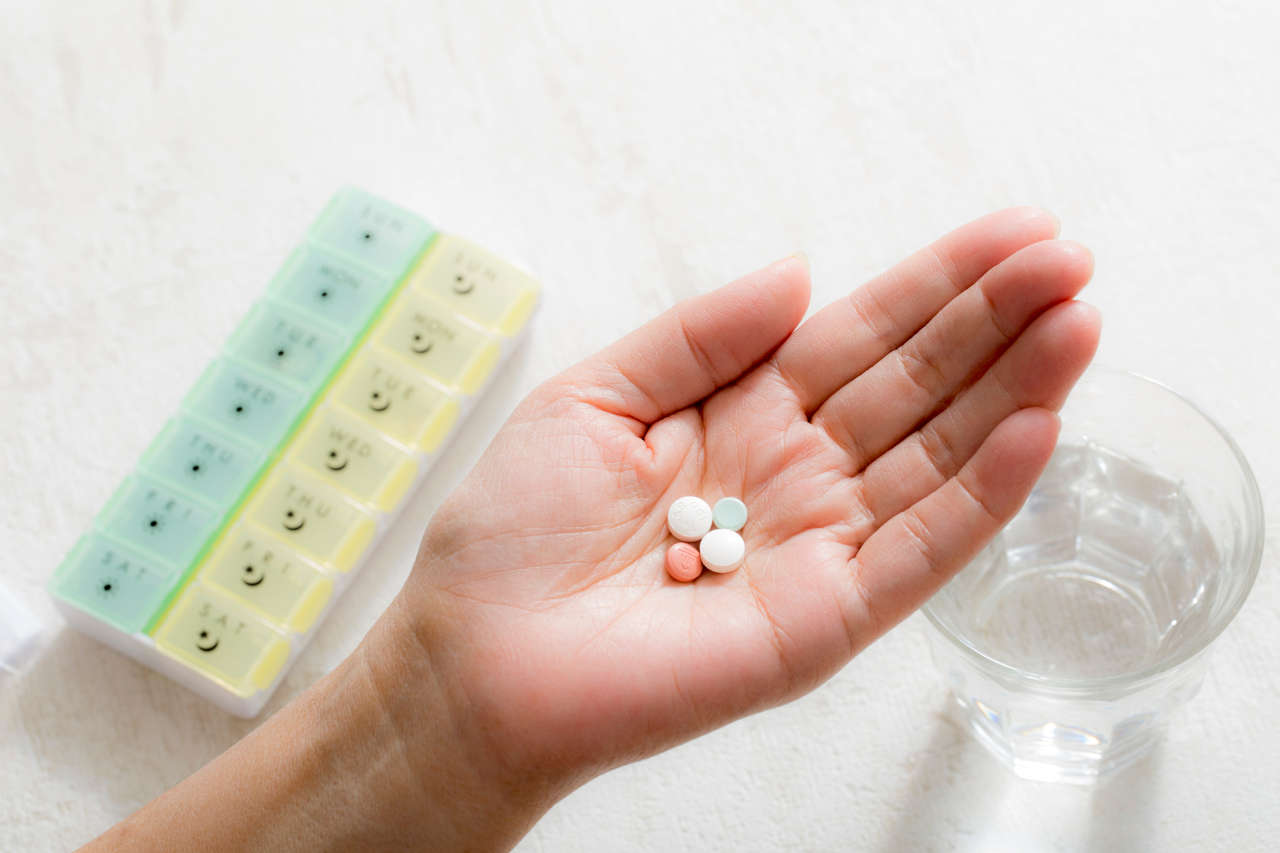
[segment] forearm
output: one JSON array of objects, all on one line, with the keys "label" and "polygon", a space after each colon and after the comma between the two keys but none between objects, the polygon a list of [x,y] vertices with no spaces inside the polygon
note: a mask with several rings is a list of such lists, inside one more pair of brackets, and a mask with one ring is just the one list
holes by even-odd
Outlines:
[{"label": "forearm", "polygon": [[310,851],[362,849],[500,850],[511,847],[550,803],[501,776],[461,727],[465,725],[427,656],[404,646],[421,642],[399,625],[399,607],[393,606],[356,651],[336,669],[227,752],[86,847],[90,850],[229,850]]}]

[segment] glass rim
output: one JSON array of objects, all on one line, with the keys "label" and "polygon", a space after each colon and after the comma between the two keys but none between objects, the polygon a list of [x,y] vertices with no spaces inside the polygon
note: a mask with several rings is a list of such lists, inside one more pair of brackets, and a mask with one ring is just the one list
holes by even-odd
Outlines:
[{"label": "glass rim", "polygon": [[1236,461],[1243,480],[1247,515],[1252,523],[1248,532],[1243,564],[1245,581],[1198,642],[1175,654],[1136,671],[1096,677],[1065,677],[1033,673],[1008,664],[987,654],[946,626],[932,609],[933,596],[920,608],[938,634],[983,668],[1020,681],[1031,682],[1038,688],[1053,692],[1091,692],[1103,688],[1136,686],[1154,679],[1198,655],[1217,639],[1239,612],[1253,587],[1260,569],[1265,537],[1265,518],[1260,491],[1254,472],[1239,445],[1220,423],[1197,404],[1165,383],[1134,371],[1105,365],[1090,366],[1082,380],[1094,375],[1121,376],[1147,384],[1171,396],[1201,418],[1218,434]]}]

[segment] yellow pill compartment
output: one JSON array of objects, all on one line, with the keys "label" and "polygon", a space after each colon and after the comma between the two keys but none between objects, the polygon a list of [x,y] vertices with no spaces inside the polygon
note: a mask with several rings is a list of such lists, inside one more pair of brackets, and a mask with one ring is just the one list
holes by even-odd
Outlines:
[{"label": "yellow pill compartment", "polygon": [[203,563],[198,576],[204,583],[226,593],[281,628],[301,633],[309,629],[332,595],[333,581],[299,554],[271,535],[242,523],[229,530]]},{"label": "yellow pill compartment", "polygon": [[368,505],[384,511],[394,508],[413,482],[418,467],[413,458],[382,437],[380,433],[358,419],[335,408],[323,407],[310,417],[291,453],[291,458],[319,479]]},{"label": "yellow pill compartment", "polygon": [[484,383],[499,361],[501,350],[498,340],[461,321],[452,311],[432,297],[414,290],[405,290],[390,310],[388,318],[375,330],[373,340],[378,347],[404,360],[408,365],[441,384],[468,394],[475,393]]},{"label": "yellow pill compartment", "polygon": [[290,649],[288,641],[245,607],[228,596],[197,583],[190,586],[161,623],[155,635],[157,647],[163,652],[190,664],[241,696],[246,696],[271,684],[288,658]]},{"label": "yellow pill compartment", "polygon": [[451,429],[459,414],[459,403],[445,392],[397,360],[366,347],[344,371],[335,384],[333,399],[340,406],[380,432],[407,446],[426,453],[436,450]]},{"label": "yellow pill compartment", "polygon": [[452,235],[442,235],[430,254],[411,276],[411,285],[438,300],[441,304],[474,322],[506,336],[514,335],[524,326],[536,304],[538,284],[527,274],[474,243]]},{"label": "yellow pill compartment", "polygon": [[376,527],[373,517],[350,502],[340,492],[309,475],[294,462],[286,461],[277,465],[271,476],[251,500],[245,514],[250,523],[277,537],[290,548],[325,567],[344,572],[349,570],[366,551],[374,536]]}]

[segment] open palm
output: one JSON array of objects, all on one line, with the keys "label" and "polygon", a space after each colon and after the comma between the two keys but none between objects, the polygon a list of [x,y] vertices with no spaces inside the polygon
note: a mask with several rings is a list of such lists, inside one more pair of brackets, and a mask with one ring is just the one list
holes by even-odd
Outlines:
[{"label": "open palm", "polygon": [[[1099,335],[1096,312],[1072,300],[1091,274],[1091,256],[1079,245],[1055,240],[1056,223],[1044,212],[1013,208],[958,229],[797,327],[808,306],[808,266],[794,257],[679,306],[534,391],[512,416],[470,476],[434,517],[400,603],[437,659],[433,664],[464,702],[469,726],[512,767],[589,772],[658,750],[737,717],[810,690],[916,607],[977,552],[1020,505],[1051,454],[1058,426],[1053,414],[1092,356]],[[663,571],[668,505],[685,494],[742,497],[749,509],[745,561],[738,571],[678,584]]]}]

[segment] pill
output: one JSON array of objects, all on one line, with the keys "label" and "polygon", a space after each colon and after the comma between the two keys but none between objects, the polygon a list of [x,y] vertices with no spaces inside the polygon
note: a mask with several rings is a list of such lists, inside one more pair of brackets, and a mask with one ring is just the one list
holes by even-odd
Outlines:
[{"label": "pill", "polygon": [[740,565],[745,555],[745,543],[741,536],[733,530],[717,529],[709,532],[702,539],[699,546],[701,562],[709,570],[722,573],[732,571]]},{"label": "pill", "polygon": [[704,500],[695,496],[684,496],[675,501],[669,509],[667,517],[668,528],[674,537],[687,542],[696,541],[704,536],[712,527],[712,509]]},{"label": "pill", "polygon": [[668,574],[675,580],[683,582],[694,581],[702,573],[702,565],[698,549],[688,543],[681,542],[674,544],[667,550],[665,563]]},{"label": "pill", "polygon": [[739,498],[725,497],[717,501],[713,509],[713,520],[716,527],[733,531],[740,531],[745,524],[747,519],[747,507]]}]

